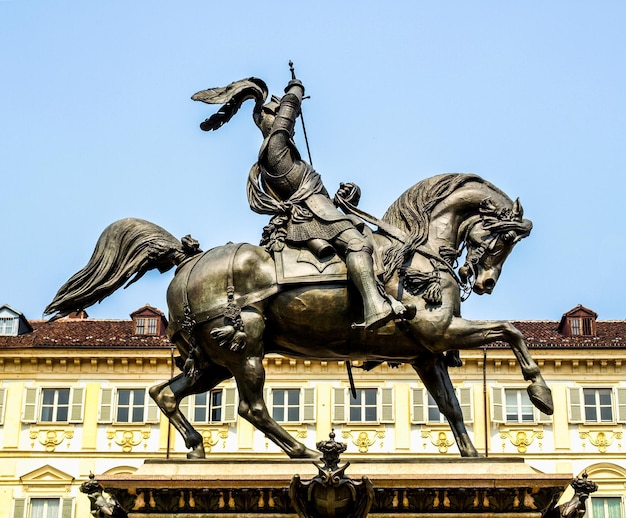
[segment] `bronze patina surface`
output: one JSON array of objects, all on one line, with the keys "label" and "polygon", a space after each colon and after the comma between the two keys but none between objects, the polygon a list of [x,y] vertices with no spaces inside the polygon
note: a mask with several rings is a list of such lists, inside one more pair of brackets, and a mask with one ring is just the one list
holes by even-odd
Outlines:
[{"label": "bronze patina surface", "polygon": [[[282,98],[272,97],[268,104],[266,83],[255,77],[197,93],[193,99],[224,106],[201,126],[205,129],[216,129],[228,121],[248,98],[255,100],[254,119],[265,137],[258,158],[250,174],[247,191],[252,209],[273,216],[263,233],[261,246],[233,242],[202,253],[197,242],[187,235],[180,241],[157,225],[131,217],[114,223],[104,231],[87,266],[68,280],[45,311],[56,319],[93,304],[155,267],[162,272],[176,265],[176,274],[168,289],[169,335],[179,352],[179,375],[149,390],[152,397],[185,440],[191,458],[205,458],[202,437],[179,410],[179,402],[188,395],[207,391],[234,376],[239,390],[238,412],[293,458],[315,458],[320,455],[295,439],[271,418],[263,398],[265,373],[262,361],[267,352],[323,360],[362,360],[366,369],[384,362],[411,364],[449,422],[462,456],[479,456],[465,428],[460,407],[447,368],[458,363],[455,350],[475,348],[497,341],[509,343],[519,363],[532,401],[542,412],[552,414],[552,397],[536,363],[531,359],[522,334],[507,321],[472,321],[461,318],[461,302],[469,293],[488,294],[493,291],[504,263],[516,243],[529,234],[533,224],[523,217],[522,205],[479,176],[467,174],[444,174],[420,182],[404,192],[379,220],[356,207],[360,193],[354,184],[344,184],[332,201],[313,166],[302,159],[291,137],[305,92],[302,83],[293,76]],[[296,253],[300,259],[291,260],[287,253]]]}]

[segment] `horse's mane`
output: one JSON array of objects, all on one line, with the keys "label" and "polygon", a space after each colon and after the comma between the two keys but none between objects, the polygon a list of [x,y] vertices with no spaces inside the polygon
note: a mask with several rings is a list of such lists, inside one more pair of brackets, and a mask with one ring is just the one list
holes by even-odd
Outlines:
[{"label": "horse's mane", "polygon": [[418,247],[427,241],[431,213],[435,206],[462,186],[469,182],[477,182],[485,184],[501,194],[501,191],[494,186],[477,175],[456,173],[450,173],[437,176],[421,181],[405,191],[387,210],[382,219],[386,222],[405,232],[408,237],[405,243],[392,247],[385,253],[383,278],[385,283],[403,263],[406,259],[413,255]]}]

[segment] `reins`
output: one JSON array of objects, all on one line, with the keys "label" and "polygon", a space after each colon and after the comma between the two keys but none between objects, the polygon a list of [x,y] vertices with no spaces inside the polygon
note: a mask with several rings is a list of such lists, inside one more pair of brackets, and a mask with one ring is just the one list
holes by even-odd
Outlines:
[{"label": "reins", "polygon": [[[360,209],[343,198],[339,196],[335,196],[334,200],[344,212],[354,215],[368,223],[377,226],[381,232],[394,239],[402,244],[406,244],[408,238],[407,234],[395,226],[376,217]],[[451,264],[439,255],[419,245],[415,250],[421,255],[444,266],[445,270],[452,276],[455,281],[464,292],[466,291],[465,283],[463,283]],[[437,267],[433,264],[436,269]]]}]

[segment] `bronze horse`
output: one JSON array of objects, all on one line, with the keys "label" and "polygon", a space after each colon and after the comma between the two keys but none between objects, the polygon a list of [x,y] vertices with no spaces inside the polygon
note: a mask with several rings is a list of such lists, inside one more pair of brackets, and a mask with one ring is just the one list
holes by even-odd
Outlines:
[{"label": "bronze horse", "polygon": [[[507,321],[469,321],[459,316],[463,289],[480,294],[492,293],[506,258],[518,241],[529,234],[533,224],[524,218],[519,201],[513,202],[496,187],[475,175],[449,174],[425,180],[408,189],[387,211],[373,235],[384,270],[381,274],[387,294],[417,308],[414,318],[389,323],[382,329],[370,332],[352,324],[363,319],[362,306],[348,280],[312,284],[278,285],[274,258],[263,248],[247,244],[226,244],[201,253],[196,242],[187,236],[180,241],[160,227],[142,220],[124,219],[105,229],[87,266],[66,282],[45,312],[59,318],[103,299],[126,282],[133,282],[152,267],[164,271],[177,264],[176,274],[168,289],[169,336],[180,352],[182,373],[150,390],[151,396],[185,440],[189,458],[205,458],[202,438],[178,408],[183,397],[209,390],[234,375],[239,393],[238,414],[250,422],[293,458],[320,456],[296,440],[271,418],[263,398],[265,374],[262,361],[266,352],[319,360],[362,360],[368,367],[385,361],[411,364],[447,418],[462,456],[479,456],[464,427],[461,409],[449,377],[446,351],[475,348],[500,340],[509,344],[519,362],[532,402],[544,413],[553,414],[551,393],[529,353],[522,334]],[[464,265],[455,270],[456,261],[464,250]]]}]

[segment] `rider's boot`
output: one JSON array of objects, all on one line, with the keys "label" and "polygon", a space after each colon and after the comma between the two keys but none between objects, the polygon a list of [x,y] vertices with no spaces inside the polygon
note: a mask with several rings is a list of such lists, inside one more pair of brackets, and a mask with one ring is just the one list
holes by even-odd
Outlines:
[{"label": "rider's boot", "polygon": [[381,294],[378,289],[374,273],[372,256],[365,250],[349,252],[346,256],[346,264],[350,278],[357,288],[361,295],[364,307],[364,321],[365,329],[373,330],[381,327],[397,316],[391,305]]}]

